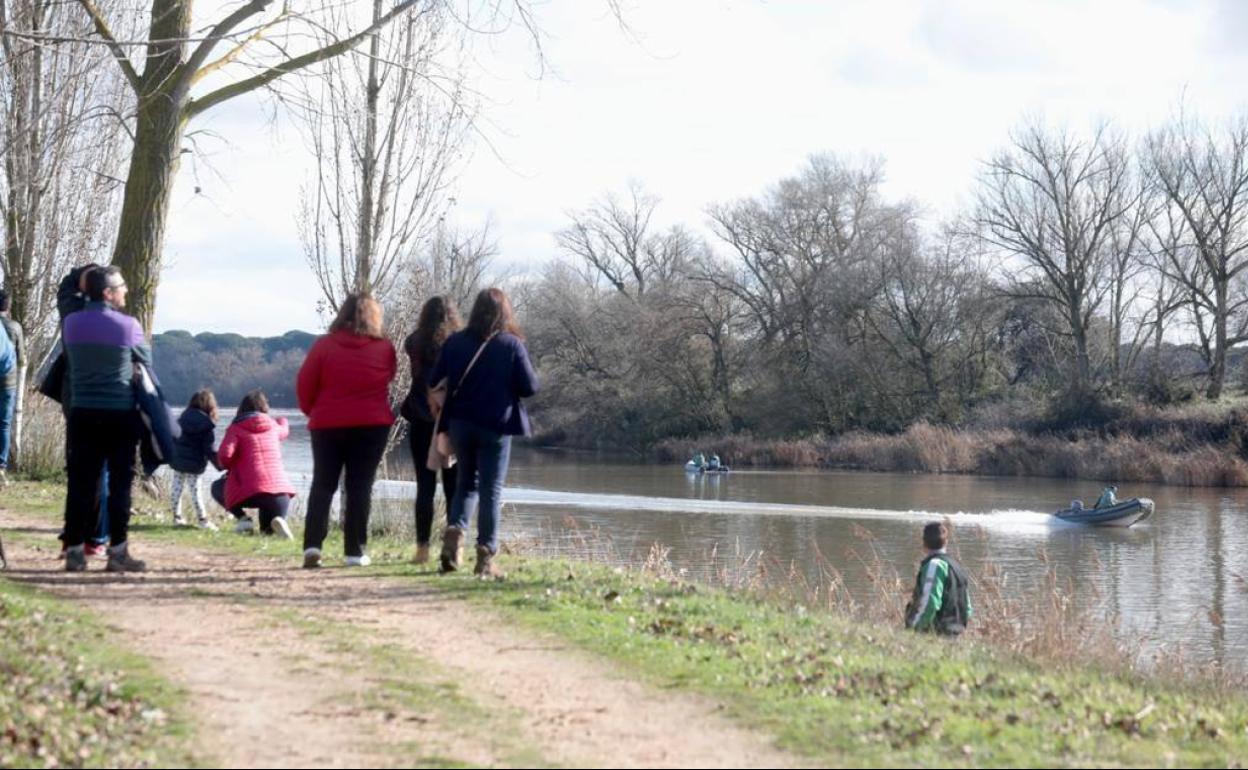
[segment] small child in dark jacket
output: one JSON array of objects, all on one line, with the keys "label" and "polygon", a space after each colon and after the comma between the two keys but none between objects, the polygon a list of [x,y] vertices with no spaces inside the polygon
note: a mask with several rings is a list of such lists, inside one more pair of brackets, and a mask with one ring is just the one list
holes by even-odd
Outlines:
[{"label": "small child in dark jacket", "polygon": [[208,518],[203,500],[201,481],[209,463],[220,469],[214,444],[217,404],[213,391],[203,388],[192,396],[188,406],[178,419],[182,434],[175,441],[174,451],[170,464],[174,474],[171,498],[174,523],[180,526],[187,524],[181,513],[181,500],[184,487],[189,486],[192,503],[196,511],[198,527],[215,531],[219,528]]}]

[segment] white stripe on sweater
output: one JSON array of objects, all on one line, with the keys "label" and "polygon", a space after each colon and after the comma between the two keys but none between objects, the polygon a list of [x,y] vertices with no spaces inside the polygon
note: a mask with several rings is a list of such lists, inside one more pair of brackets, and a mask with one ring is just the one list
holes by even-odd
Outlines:
[{"label": "white stripe on sweater", "polygon": [[919,620],[923,615],[930,600],[931,594],[934,585],[939,559],[932,559],[928,564],[927,574],[924,581],[923,590],[915,613],[909,625],[912,628],[916,627]]}]

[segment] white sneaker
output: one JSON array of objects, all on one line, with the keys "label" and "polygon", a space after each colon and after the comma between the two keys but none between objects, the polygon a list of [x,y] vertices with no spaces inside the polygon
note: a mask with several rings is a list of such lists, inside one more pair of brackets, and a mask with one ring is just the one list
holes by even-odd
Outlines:
[{"label": "white sneaker", "polygon": [[303,568],[308,569],[315,569],[321,567],[322,563],[321,552],[319,548],[308,548],[304,550]]},{"label": "white sneaker", "polygon": [[293,534],[289,526],[283,517],[275,517],[271,523],[272,530],[274,535],[280,536],[288,540],[294,540]]},{"label": "white sneaker", "polygon": [[215,532],[219,531],[219,527],[211,520],[205,518],[203,519],[199,519],[197,524],[199,528],[210,531]]},{"label": "white sneaker", "polygon": [[249,517],[245,517],[238,520],[234,528],[234,532],[238,534],[251,534],[255,529],[255,524]]},{"label": "white sneaker", "polygon": [[360,556],[350,556],[346,557],[345,564],[348,567],[367,567],[371,565],[371,559],[367,554]]},{"label": "white sneaker", "polygon": [[175,526],[182,527],[188,525],[185,517],[180,514],[176,514],[173,519],[173,523]]}]

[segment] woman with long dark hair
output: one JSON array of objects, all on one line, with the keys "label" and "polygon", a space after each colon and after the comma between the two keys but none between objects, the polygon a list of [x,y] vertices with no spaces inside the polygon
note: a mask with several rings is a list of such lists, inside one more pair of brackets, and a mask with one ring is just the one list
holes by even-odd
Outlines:
[{"label": "woman with long dark hair", "polygon": [[[434,501],[439,471],[427,468],[428,452],[433,439],[436,419],[428,402],[429,387],[433,384],[429,379],[443,346],[450,335],[460,330],[462,323],[454,303],[446,296],[433,296],[423,304],[416,328],[405,340],[404,348],[410,362],[411,385],[404,403],[404,415],[409,421],[409,443],[416,473],[417,490],[415,504],[416,541],[417,545],[414,564],[428,563],[434,513]],[[441,468],[442,484],[448,510],[453,499],[457,475],[456,467]]]},{"label": "woman with long dark hair", "polygon": [[503,577],[492,561],[498,550],[498,531],[501,515],[501,496],[510,457],[511,436],[531,433],[529,418],[521,399],[534,395],[539,386],[510,302],[503,290],[492,288],[478,293],[466,329],[449,337],[429,378],[433,384],[447,380],[447,396],[443,416],[459,465],[456,489],[451,505],[440,560],[443,573],[459,569],[459,547],[473,508],[478,506],[478,530],[475,573],[482,576]]},{"label": "woman with long dark hair", "polygon": [[371,562],[366,554],[372,488],[394,419],[389,402],[389,386],[396,374],[397,364],[395,348],[383,333],[383,308],[369,294],[352,294],[345,299],[328,333],[315,341],[298,373],[296,389],[300,408],[309,418],[314,467],[304,530],[304,568],[320,568],[323,542],[328,533],[330,506],[345,468],[345,508],[343,520],[346,566],[366,566]]}]

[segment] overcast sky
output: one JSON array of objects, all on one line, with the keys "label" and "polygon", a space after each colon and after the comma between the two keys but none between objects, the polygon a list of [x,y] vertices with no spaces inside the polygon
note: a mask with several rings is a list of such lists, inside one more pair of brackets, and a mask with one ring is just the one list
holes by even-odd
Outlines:
[{"label": "overcast sky", "polygon": [[[920,200],[933,220],[955,211],[967,201],[979,163],[1007,140],[1009,130],[1029,115],[1081,130],[1104,118],[1133,133],[1167,118],[1181,100],[1207,118],[1220,119],[1246,107],[1243,72],[1248,71],[1248,0],[749,0],[634,0],[625,7],[632,34],[625,34],[596,0],[554,0],[540,7],[552,72],[538,79],[532,49],[518,33],[478,46],[473,83],[485,97],[482,126],[495,151],[477,144],[459,179],[454,220],[469,227],[491,217],[505,263],[524,269],[542,264],[556,252],[552,234],[566,223],[566,214],[635,179],[662,198],[658,223],[704,226],[706,205],[758,194],[820,151],[885,158],[889,196]],[[158,330],[225,331],[268,336],[292,329],[320,330],[316,289],[305,262],[295,223],[299,186],[309,178],[310,160],[298,133],[257,100],[241,100],[193,125],[219,137],[202,143],[209,157],[184,160],[172,209],[156,325]]]}]

